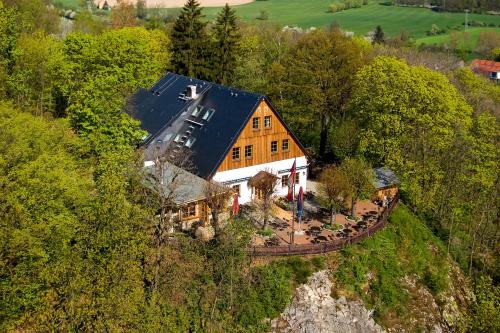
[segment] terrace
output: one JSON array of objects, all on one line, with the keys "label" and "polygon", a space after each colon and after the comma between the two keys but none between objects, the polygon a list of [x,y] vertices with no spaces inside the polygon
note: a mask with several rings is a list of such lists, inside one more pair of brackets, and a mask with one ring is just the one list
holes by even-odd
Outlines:
[{"label": "terrace", "polygon": [[367,237],[386,225],[388,216],[398,201],[397,193],[388,203],[387,207],[383,207],[382,203],[369,200],[359,200],[356,205],[356,212],[357,220],[349,220],[347,210],[336,214],[334,223],[330,224],[329,212],[315,203],[314,198],[309,197],[305,202],[304,216],[300,224],[296,221],[292,221],[292,211],[276,206],[274,210],[274,220],[268,225],[273,235],[255,235],[252,250],[252,255],[286,255],[320,253],[337,250],[349,244],[354,243]]}]

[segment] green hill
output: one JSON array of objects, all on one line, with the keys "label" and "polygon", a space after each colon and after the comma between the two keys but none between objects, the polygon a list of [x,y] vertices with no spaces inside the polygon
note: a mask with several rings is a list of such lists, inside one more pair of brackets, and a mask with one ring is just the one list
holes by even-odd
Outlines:
[{"label": "green hill", "polygon": [[371,238],[357,245],[349,247],[341,252],[340,260],[335,276],[338,287],[336,293],[345,295],[349,298],[362,298],[368,308],[374,309],[377,321],[385,327],[396,329],[404,328],[408,331],[429,331],[436,323],[445,322],[457,329],[464,327],[471,297],[471,292],[464,276],[458,267],[448,259],[445,246],[419,219],[414,216],[406,206],[402,205],[392,213],[389,226]]}]

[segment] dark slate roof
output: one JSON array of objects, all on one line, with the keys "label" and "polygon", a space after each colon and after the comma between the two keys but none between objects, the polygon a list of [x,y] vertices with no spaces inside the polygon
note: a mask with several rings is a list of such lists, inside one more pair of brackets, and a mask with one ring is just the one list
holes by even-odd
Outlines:
[{"label": "dark slate roof", "polygon": [[[188,140],[195,141],[190,147],[191,161],[194,167],[193,172],[199,176],[206,179],[214,175],[218,168],[259,104],[266,97],[262,95],[243,91],[171,73],[167,73],[164,77],[149,90],[141,89],[130,98],[127,110],[131,116],[141,121],[141,127],[150,134],[144,141],[146,158],[153,159],[155,145],[164,153],[180,151]],[[196,85],[200,97],[196,99],[185,99],[184,95],[188,85]],[[193,109],[201,105],[203,109],[199,115],[192,116]],[[203,115],[210,109],[214,110],[213,114],[207,119],[203,119]],[[182,137],[179,141],[173,141],[179,133]],[[279,114],[275,112],[278,118],[286,125]]]},{"label": "dark slate roof", "polygon": [[397,177],[391,169],[385,167],[381,167],[379,168],[375,168],[373,169],[374,173],[374,177],[373,184],[374,185],[376,189],[380,189],[396,185],[400,184],[399,183],[399,181]]}]

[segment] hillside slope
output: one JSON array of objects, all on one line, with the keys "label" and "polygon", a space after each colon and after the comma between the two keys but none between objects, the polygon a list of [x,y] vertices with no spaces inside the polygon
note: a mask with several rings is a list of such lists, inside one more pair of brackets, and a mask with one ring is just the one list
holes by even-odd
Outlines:
[{"label": "hillside slope", "polygon": [[[323,332],[327,332],[339,326],[339,320],[352,325],[348,332],[359,332],[373,326],[373,331],[378,331],[364,315],[370,311],[377,324],[389,332],[406,331],[410,332],[421,331],[447,332],[463,330],[467,326],[468,310],[474,297],[467,280],[457,266],[448,259],[445,246],[405,206],[401,205],[392,213],[390,225],[370,239],[346,249],[342,252],[328,255],[328,278],[333,282],[331,297],[311,297],[311,294],[321,294],[320,290],[328,281],[317,284],[318,276],[314,275],[306,287],[299,287],[293,301],[281,316],[281,327],[287,327],[283,322],[289,323],[288,328],[276,331],[290,331],[290,326]],[[308,315],[307,308],[315,309],[318,315]],[[350,314],[345,311],[354,311],[363,315]],[[325,325],[325,318],[332,321],[329,325]],[[299,324],[308,322],[304,327]],[[363,310],[363,303],[367,310]]]}]

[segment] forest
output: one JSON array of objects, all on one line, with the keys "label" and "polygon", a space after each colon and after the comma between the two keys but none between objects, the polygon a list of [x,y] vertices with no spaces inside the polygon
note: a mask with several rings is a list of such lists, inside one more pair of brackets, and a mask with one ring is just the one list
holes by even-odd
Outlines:
[{"label": "forest", "polygon": [[[247,222],[238,219],[206,245],[186,235],[159,241],[154,232],[159,202],[144,188],[141,151],[137,148],[144,136],[139,123],[123,112],[128,97],[137,89],[151,87],[167,70],[267,95],[309,151],[316,166],[337,165],[350,158],[359,158],[374,166],[389,166],[401,180],[402,200],[410,213],[425,222],[449,259],[455,262],[477,288],[476,299],[463,330],[475,332],[492,332],[500,329],[500,271],[498,248],[500,233],[498,220],[500,129],[500,86],[474,74],[452,54],[419,50],[403,41],[393,42],[380,31],[373,41],[345,35],[337,25],[308,32],[286,31],[265,22],[256,25],[240,23],[232,8],[225,6],[213,22],[206,21],[196,0],[189,0],[173,23],[143,19],[142,9],[121,1],[108,20],[88,14],[81,14],[68,34],[61,32],[57,10],[44,0],[2,0],[0,4],[0,331],[264,332],[269,328],[269,320],[278,316],[293,295],[293,288],[326,264],[324,258],[294,258],[256,266],[245,252],[251,234]],[[494,57],[494,47],[485,52]]]},{"label": "forest", "polygon": [[395,0],[394,3],[398,5],[407,5],[416,6],[429,5],[438,6],[446,10],[451,11],[462,11],[467,9],[475,12],[479,12],[496,11],[500,10],[500,5],[497,1],[493,0],[433,0],[429,1],[415,0]]}]

